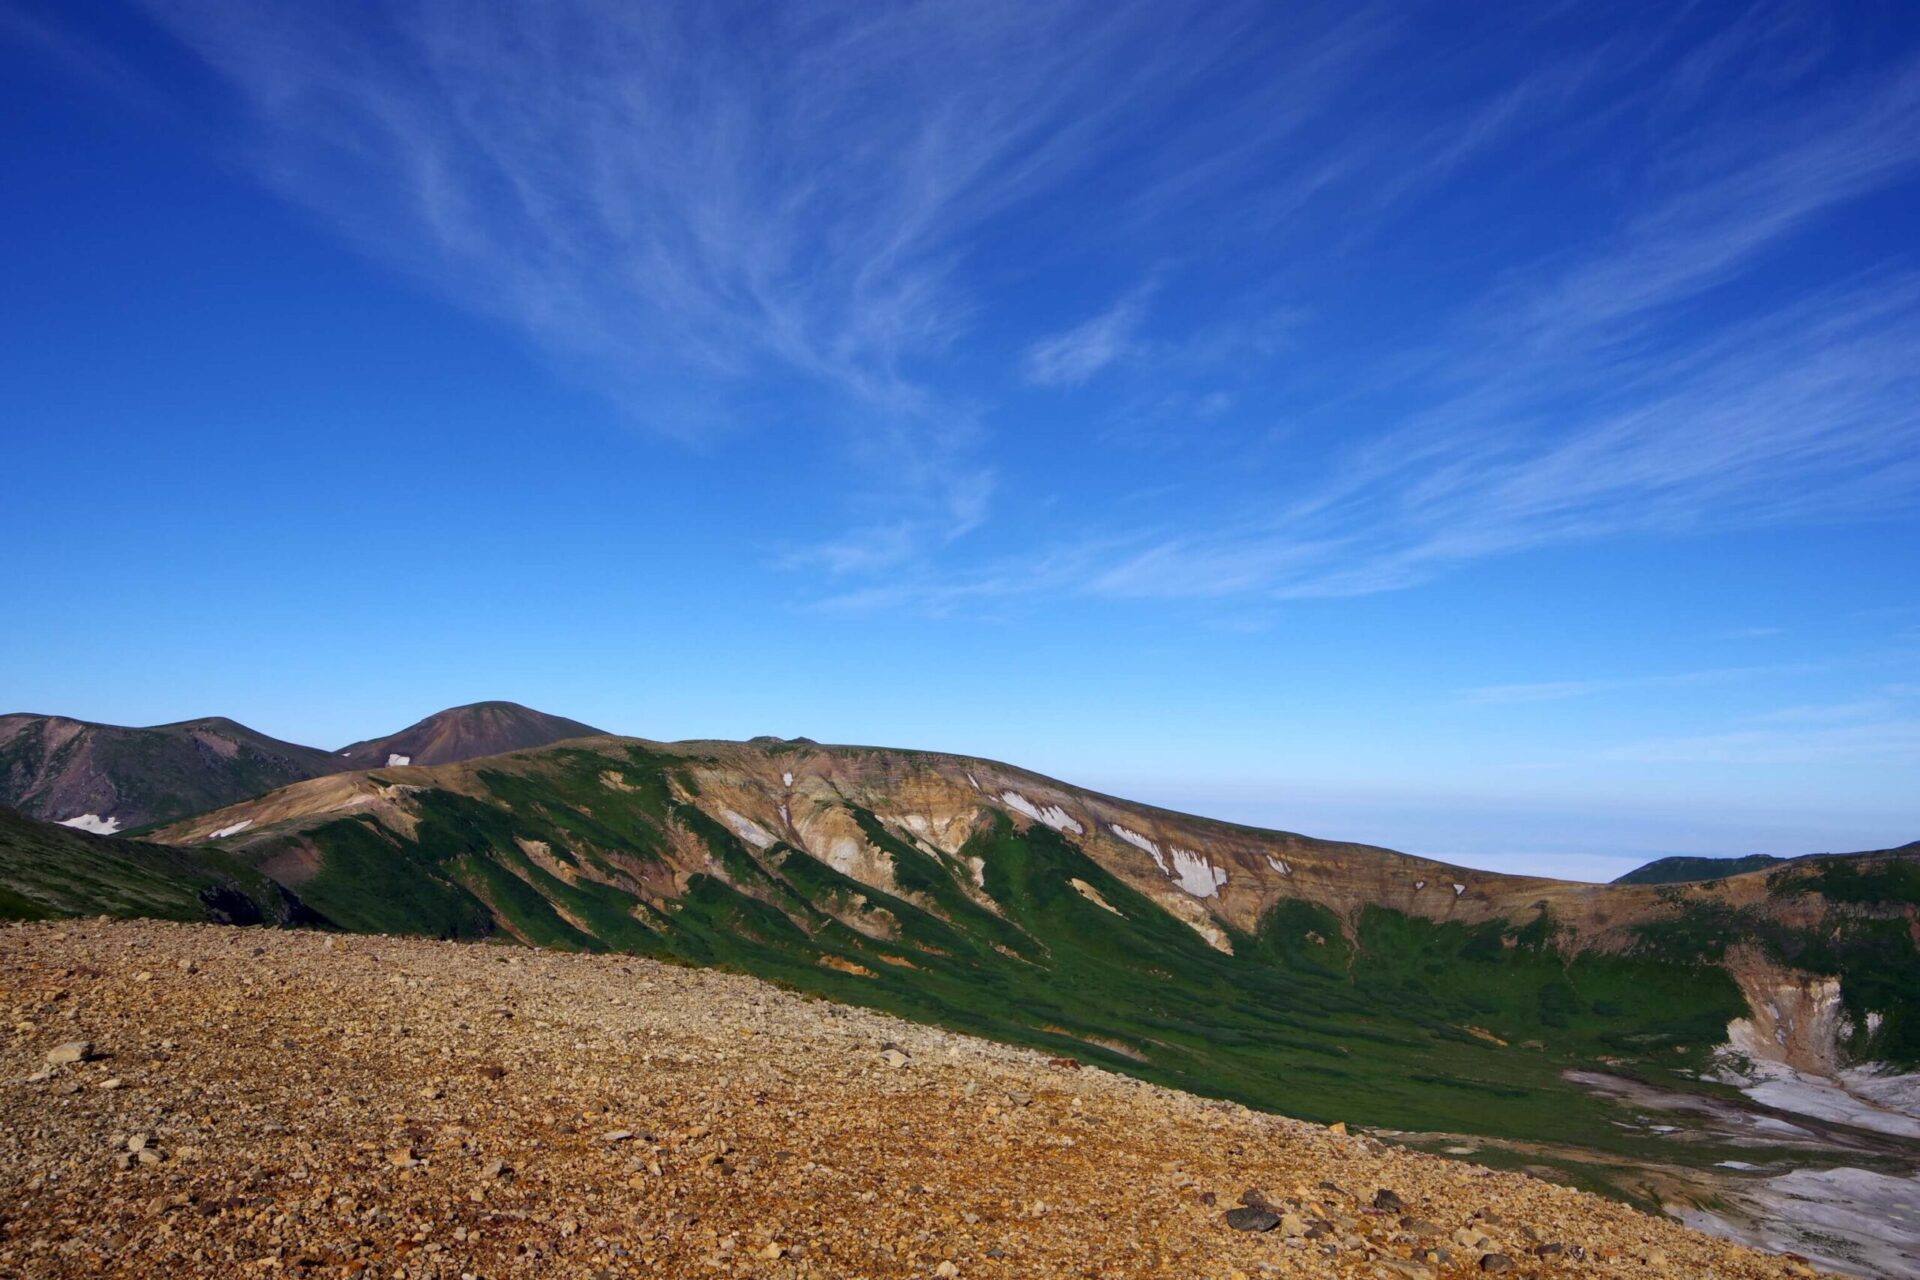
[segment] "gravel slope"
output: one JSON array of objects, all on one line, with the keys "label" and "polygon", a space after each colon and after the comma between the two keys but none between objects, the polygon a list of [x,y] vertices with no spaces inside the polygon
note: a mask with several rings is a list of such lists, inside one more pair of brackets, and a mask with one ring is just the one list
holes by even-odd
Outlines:
[{"label": "gravel slope", "polygon": [[[66,923],[0,928],[0,1276],[1054,1276],[1579,1276],[1766,1277],[1809,1274],[1799,1262],[1762,1255],[1567,1188],[1429,1157],[981,1041],[784,993],[753,979],[620,957],[567,956],[508,947],[141,922]],[[1272,1206],[1273,1230],[1234,1231],[1226,1218],[1246,1194]],[[49,1050],[89,1040],[89,1060],[50,1066]]]}]

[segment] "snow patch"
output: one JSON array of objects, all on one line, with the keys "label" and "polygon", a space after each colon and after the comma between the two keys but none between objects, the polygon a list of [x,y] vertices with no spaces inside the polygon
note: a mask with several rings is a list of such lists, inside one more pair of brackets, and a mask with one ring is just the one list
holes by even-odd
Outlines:
[{"label": "snow patch", "polygon": [[1084,827],[1058,806],[1043,806],[1037,807],[1017,792],[1009,790],[1002,793],[1001,798],[1003,802],[1032,819],[1040,822],[1058,831],[1069,831],[1077,835],[1084,834]]},{"label": "snow patch", "polygon": [[1920,1176],[1900,1176],[1843,1166],[1825,1169],[1798,1169],[1779,1177],[1732,1181],[1721,1193],[1722,1213],[1696,1207],[1678,1207],[1673,1212],[1684,1225],[1774,1252],[1792,1251],[1825,1268],[1860,1276],[1911,1276],[1914,1257],[1920,1256],[1920,1217],[1913,1206],[1920,1203]]},{"label": "snow patch", "polygon": [[1285,876],[1292,876],[1292,868],[1285,860],[1268,855],[1266,859],[1272,869]]},{"label": "snow patch", "polygon": [[1177,885],[1193,896],[1201,898],[1216,896],[1219,888],[1227,882],[1227,873],[1224,869],[1213,866],[1204,855],[1176,847],[1171,850],[1174,867],[1173,878]]},{"label": "snow patch", "polygon": [[970,785],[978,792],[983,790],[978,782],[970,771],[966,771],[965,775]]},{"label": "snow patch", "polygon": [[782,773],[783,784],[788,787],[792,786],[794,782],[794,775],[789,771]]},{"label": "snow patch", "polygon": [[252,819],[245,819],[231,825],[215,830],[209,834],[209,839],[222,839],[238,833],[252,825]]},{"label": "snow patch", "polygon": [[760,849],[765,849],[775,842],[776,837],[745,816],[739,814],[729,808],[723,808],[722,813],[729,825],[739,837]]},{"label": "snow patch", "polygon": [[1463,895],[1467,886],[1461,883],[1452,883],[1452,888],[1457,897]]},{"label": "snow patch", "polygon": [[1164,857],[1157,843],[1141,834],[1130,830],[1116,823],[1110,823],[1109,827],[1117,837],[1149,854],[1162,874],[1168,875],[1172,874]]},{"label": "snow patch", "polygon": [[1745,1095],[1772,1109],[1908,1138],[1920,1138],[1920,1075],[1896,1073],[1887,1068],[1870,1066],[1841,1069],[1831,1076],[1801,1071],[1778,1059],[1777,1053],[1749,1019],[1736,1019],[1728,1025],[1729,1043],[1721,1049],[1719,1080],[1740,1088]]},{"label": "snow patch", "polygon": [[411,757],[407,755],[395,754],[390,754],[387,759],[386,767],[404,767],[410,765],[411,761]]},{"label": "snow patch", "polygon": [[1427,882],[1423,880],[1414,881],[1414,888],[1416,892],[1424,890],[1427,884]]},{"label": "snow patch", "polygon": [[779,811],[783,826],[791,826],[791,820],[788,807],[785,803],[779,806]]},{"label": "snow patch", "polygon": [[112,835],[118,832],[121,825],[118,819],[110,816],[104,817],[90,813],[86,813],[76,817],[60,821],[58,825],[76,829],[99,835]]}]

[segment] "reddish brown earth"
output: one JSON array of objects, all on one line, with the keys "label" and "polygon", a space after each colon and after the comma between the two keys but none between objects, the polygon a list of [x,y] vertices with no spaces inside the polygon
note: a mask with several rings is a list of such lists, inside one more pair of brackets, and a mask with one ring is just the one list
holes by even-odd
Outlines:
[{"label": "reddish brown earth", "polygon": [[[63,923],[0,928],[0,1276],[591,1276],[940,1277],[1568,1276],[1783,1277],[1806,1270],[1565,1187],[1461,1164],[1089,1069],[1068,1070],[1043,1056],[792,995],[743,977],[628,958],[557,955],[511,947],[133,922]],[[1233,1231],[1224,1216],[1250,1190],[1284,1215],[1267,1233]],[[88,1041],[88,1060],[50,1066],[49,1050]],[[1383,1188],[1405,1207],[1374,1209]]]},{"label": "reddish brown earth", "polygon": [[336,754],[354,768],[385,767],[390,757],[398,756],[417,766],[438,765],[545,746],[569,739],[599,735],[604,732],[578,721],[542,713],[512,702],[492,701],[446,709],[392,735],[352,744]]}]

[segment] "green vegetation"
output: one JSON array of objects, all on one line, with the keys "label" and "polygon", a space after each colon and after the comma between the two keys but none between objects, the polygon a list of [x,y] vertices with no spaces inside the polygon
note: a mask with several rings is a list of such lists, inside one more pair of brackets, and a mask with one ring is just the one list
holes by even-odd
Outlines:
[{"label": "green vegetation", "polygon": [[1615,879],[1614,884],[1657,885],[1706,881],[1764,869],[1785,860],[1775,856],[1758,854],[1741,857],[1720,858],[1693,856],[1674,856],[1653,861]]},{"label": "green vegetation", "polygon": [[[410,798],[420,822],[407,840],[365,818],[343,819],[306,832],[324,867],[303,889],[316,907],[345,928],[471,936],[497,930],[552,948],[626,951],[750,972],[804,991],[1081,1058],[1164,1082],[1308,1118],[1618,1144],[1605,1107],[1562,1081],[1561,1071],[1605,1055],[1631,1057],[1656,1075],[1694,1064],[1742,1003],[1718,969],[1654,955],[1564,958],[1545,912],[1515,927],[1444,925],[1374,907],[1347,921],[1304,901],[1281,902],[1226,955],[1050,828],[1019,830],[1003,818],[954,857],[919,848],[865,809],[848,808],[865,838],[891,860],[897,894],[858,882],[785,842],[757,852],[692,802],[683,759],[631,748],[622,754],[574,750],[551,753],[538,771],[483,773],[487,801],[431,790]],[[705,851],[710,870],[673,891],[664,884],[663,850],[692,842]],[[1075,889],[1077,879],[1109,906]]]},{"label": "green vegetation", "polygon": [[1807,874],[1777,873],[1769,879],[1769,888],[1777,896],[1793,896],[1817,893],[1831,902],[1876,907],[1920,906],[1920,856],[1872,859],[1812,859]]},{"label": "green vegetation", "polygon": [[122,838],[110,839],[31,819],[0,807],[0,919],[27,920],[103,914],[148,916],[166,919],[226,923],[317,923],[319,919],[291,894],[267,878],[212,849],[184,850]]}]

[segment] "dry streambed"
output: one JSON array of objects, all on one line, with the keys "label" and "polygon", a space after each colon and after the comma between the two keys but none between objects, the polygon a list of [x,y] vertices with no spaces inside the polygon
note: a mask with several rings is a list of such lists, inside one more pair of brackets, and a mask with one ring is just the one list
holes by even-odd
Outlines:
[{"label": "dry streambed", "polygon": [[748,978],[621,957],[566,956],[505,947],[127,922],[0,928],[0,1276],[167,1275],[969,1277],[1098,1276],[1580,1276],[1767,1277],[1809,1274],[1803,1263],[1758,1253],[1560,1186],[1441,1159],[870,1013],[790,995]]}]

